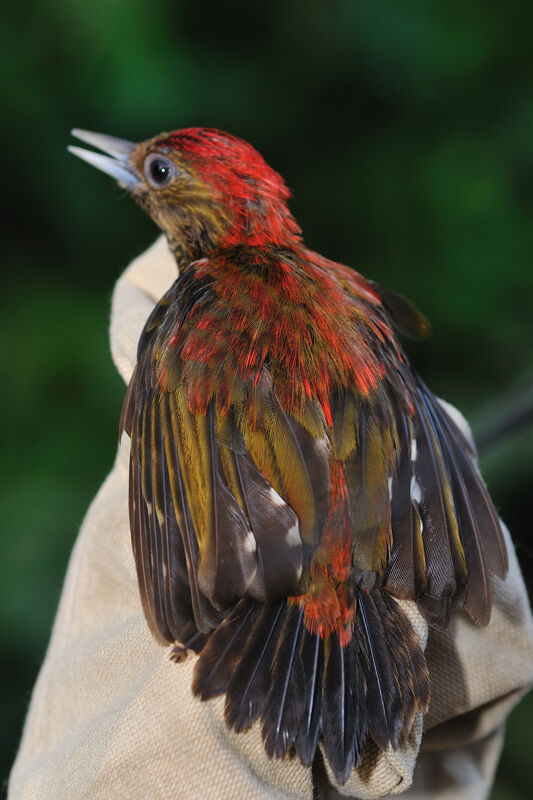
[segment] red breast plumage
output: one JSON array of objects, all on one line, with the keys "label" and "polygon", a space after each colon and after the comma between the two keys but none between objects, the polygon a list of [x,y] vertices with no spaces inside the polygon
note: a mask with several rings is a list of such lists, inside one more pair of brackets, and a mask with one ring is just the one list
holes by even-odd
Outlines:
[{"label": "red breast plumage", "polygon": [[130,437],[130,524],[142,604],[151,631],[160,642],[173,645],[178,662],[190,649],[199,654],[192,690],[204,700],[224,692],[227,725],[241,731],[260,718],[267,754],[279,756],[294,749],[305,765],[312,763],[319,740],[338,780],[344,782],[369,746],[396,747],[411,729],[414,713],[427,711],[430,689],[426,662],[418,638],[398,600],[412,600],[432,627],[446,627],[453,609],[464,609],[476,623],[487,624],[491,608],[491,572],[504,578],[508,562],[499,520],[476,467],[474,450],[459,428],[408,363],[397,332],[423,338],[429,325],[407,300],[306,248],[287,203],[289,193],[282,179],[248,143],[215,129],[185,129],[138,144],[77,130],[74,135],[109,154],[71,148],[79,156],[116,178],[151,216],[166,235],[181,273],[149,317],[139,343],[137,365],[126,394],[120,426]]}]

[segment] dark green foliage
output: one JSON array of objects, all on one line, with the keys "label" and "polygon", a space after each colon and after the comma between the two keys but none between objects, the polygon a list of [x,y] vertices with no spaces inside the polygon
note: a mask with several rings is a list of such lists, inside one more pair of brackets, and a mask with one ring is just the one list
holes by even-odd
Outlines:
[{"label": "dark green foliage", "polygon": [[[292,207],[311,247],[360,269],[367,276],[410,298],[431,321],[434,336],[421,344],[407,345],[417,368],[434,391],[461,407],[473,420],[508,390],[531,382],[533,268],[533,52],[530,45],[530,4],[523,0],[494,5],[483,2],[335,0],[335,14],[329,4],[299,0],[265,4],[97,0],[91,3],[52,0],[3,5],[0,20],[3,88],[2,195],[8,209],[1,215],[3,280],[0,307],[2,402],[0,637],[3,685],[0,778],[5,778],[14,756],[31,687],[46,645],[68,555],[88,503],[112,462],[123,387],[110,361],[106,342],[110,291],[122,268],[155,237],[152,223],[102,177],[66,154],[69,129],[75,125],[133,139],[145,137],[157,129],[213,124],[250,140],[296,192]],[[533,561],[529,537],[532,429],[488,452],[482,465],[497,507],[513,531],[524,570],[531,580]],[[513,715],[494,797],[516,800],[530,796],[529,732],[533,723],[533,701],[529,697]]]}]

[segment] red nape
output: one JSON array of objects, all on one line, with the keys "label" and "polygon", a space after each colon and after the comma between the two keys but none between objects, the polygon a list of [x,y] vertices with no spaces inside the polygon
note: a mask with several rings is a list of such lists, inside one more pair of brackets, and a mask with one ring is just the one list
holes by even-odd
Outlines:
[{"label": "red nape", "polygon": [[159,145],[178,149],[187,159],[203,182],[215,190],[219,199],[232,214],[233,220],[231,227],[219,244],[221,248],[244,244],[254,247],[290,245],[300,239],[301,230],[286,204],[290,193],[282,177],[268,165],[261,155],[249,144],[239,138],[215,129],[203,128],[189,128],[174,132],[160,141]]},{"label": "red nape", "polygon": [[259,388],[263,379],[270,381],[283,409],[298,419],[303,415],[310,399],[322,409],[325,426],[331,428],[334,422],[331,401],[336,392],[355,387],[364,398],[372,394],[386,377],[383,360],[387,358],[385,367],[398,356],[398,346],[380,306],[365,286],[361,278],[355,274],[349,292],[344,288],[345,278],[339,279],[333,262],[314,263],[311,252],[293,248],[289,254],[252,251],[241,264],[232,251],[194,263],[194,281],[208,281],[211,293],[209,303],[197,307],[191,321],[171,333],[172,349],[177,348],[188,367],[184,374],[193,412],[205,408],[213,398],[221,408],[220,395],[207,397],[209,383],[196,382],[192,388],[192,375],[197,365],[202,375],[212,372],[225,398],[224,383],[233,383],[235,375]]}]

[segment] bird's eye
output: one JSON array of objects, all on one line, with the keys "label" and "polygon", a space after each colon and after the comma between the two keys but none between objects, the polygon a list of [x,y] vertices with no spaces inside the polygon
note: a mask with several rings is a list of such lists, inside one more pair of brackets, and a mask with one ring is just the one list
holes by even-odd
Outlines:
[{"label": "bird's eye", "polygon": [[150,184],[158,188],[167,185],[177,173],[177,169],[173,161],[166,157],[156,153],[152,153],[144,160],[144,172]]}]

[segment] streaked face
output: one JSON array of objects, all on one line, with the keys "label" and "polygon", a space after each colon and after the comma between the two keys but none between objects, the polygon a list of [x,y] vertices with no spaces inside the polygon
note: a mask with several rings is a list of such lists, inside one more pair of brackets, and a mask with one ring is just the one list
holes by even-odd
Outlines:
[{"label": "streaked face", "polygon": [[271,169],[253,147],[240,139],[213,129],[192,128],[161,135],[137,144],[85,131],[72,131],[76,137],[103,150],[106,155],[76,147],[69,148],[72,152],[113,177],[134,197],[167,236],[174,250],[181,249],[196,258],[219,247],[230,247],[241,244],[253,246],[281,245],[297,238],[301,232],[286,206],[289,193],[281,177]]}]

